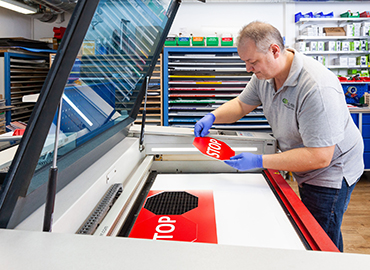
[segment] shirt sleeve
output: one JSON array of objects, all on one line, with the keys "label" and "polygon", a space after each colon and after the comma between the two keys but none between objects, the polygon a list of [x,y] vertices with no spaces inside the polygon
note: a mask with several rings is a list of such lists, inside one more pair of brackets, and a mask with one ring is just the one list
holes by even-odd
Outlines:
[{"label": "shirt sleeve", "polygon": [[252,75],[252,77],[250,81],[247,84],[244,90],[240,93],[239,98],[243,103],[250,105],[257,106],[261,104],[262,103],[259,97],[258,92],[258,79],[254,76],[256,75]]}]

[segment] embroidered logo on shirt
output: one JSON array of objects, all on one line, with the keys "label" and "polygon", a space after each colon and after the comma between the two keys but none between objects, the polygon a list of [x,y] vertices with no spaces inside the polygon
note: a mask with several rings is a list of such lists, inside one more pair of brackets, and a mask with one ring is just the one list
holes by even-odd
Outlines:
[{"label": "embroidered logo on shirt", "polygon": [[285,98],[283,98],[282,101],[285,107],[289,109],[294,110],[295,107],[293,103],[291,103]]}]

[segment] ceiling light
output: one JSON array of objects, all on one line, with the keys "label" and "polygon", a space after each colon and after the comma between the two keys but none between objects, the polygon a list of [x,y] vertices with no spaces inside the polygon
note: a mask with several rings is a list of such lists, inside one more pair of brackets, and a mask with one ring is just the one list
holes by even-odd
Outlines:
[{"label": "ceiling light", "polygon": [[17,1],[11,0],[0,0],[0,7],[2,7],[8,9],[24,14],[33,14],[37,12],[37,9],[22,3]]}]

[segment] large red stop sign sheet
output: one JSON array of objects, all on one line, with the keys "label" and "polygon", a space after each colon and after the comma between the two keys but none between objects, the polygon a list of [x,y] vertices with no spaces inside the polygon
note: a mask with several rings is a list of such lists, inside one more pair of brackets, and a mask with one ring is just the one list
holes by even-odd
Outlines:
[{"label": "large red stop sign sheet", "polygon": [[235,152],[225,143],[221,141],[211,137],[196,137],[193,142],[193,144],[199,151],[208,156],[219,160],[229,160],[230,158],[231,157],[235,155]]}]

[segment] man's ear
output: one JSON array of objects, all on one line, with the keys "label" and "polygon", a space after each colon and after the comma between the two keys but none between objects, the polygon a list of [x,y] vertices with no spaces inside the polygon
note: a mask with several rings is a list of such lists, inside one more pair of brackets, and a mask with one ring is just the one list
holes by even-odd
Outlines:
[{"label": "man's ear", "polygon": [[271,44],[270,49],[273,54],[273,55],[275,59],[279,57],[281,52],[280,47],[276,44]]}]

